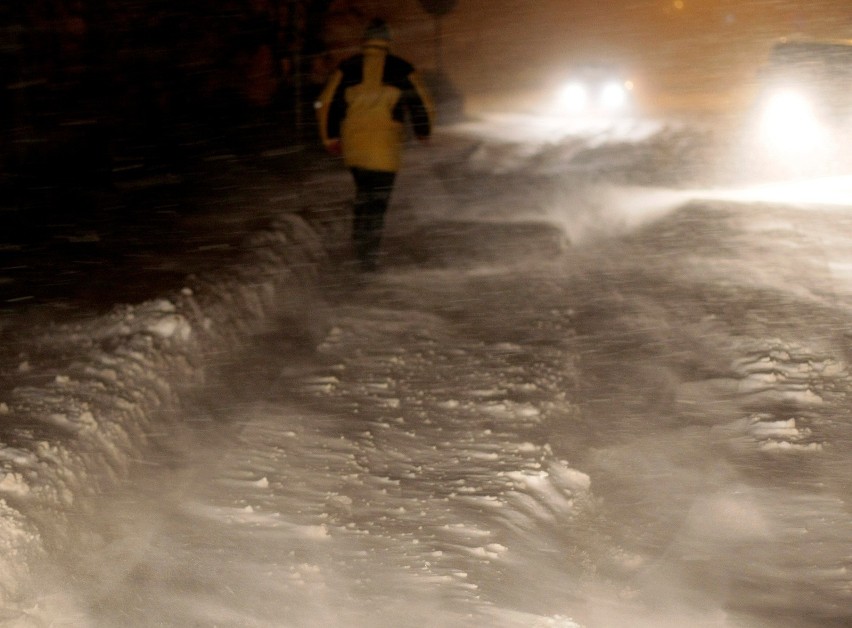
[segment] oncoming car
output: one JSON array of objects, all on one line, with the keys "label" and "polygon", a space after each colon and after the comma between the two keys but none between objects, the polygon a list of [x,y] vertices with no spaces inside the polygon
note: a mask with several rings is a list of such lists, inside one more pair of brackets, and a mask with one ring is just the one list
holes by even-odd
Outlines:
[{"label": "oncoming car", "polygon": [[577,68],[568,74],[566,79],[556,93],[556,107],[561,114],[578,117],[612,117],[632,113],[634,105],[632,95],[633,83],[616,68],[606,65],[589,64]]},{"label": "oncoming car", "polygon": [[813,172],[833,172],[841,167],[848,166],[850,161],[849,135],[852,130],[852,41],[818,41],[782,40],[772,48],[768,62],[760,73],[758,97],[754,108],[753,130],[764,161],[771,167],[781,168],[798,173]]}]

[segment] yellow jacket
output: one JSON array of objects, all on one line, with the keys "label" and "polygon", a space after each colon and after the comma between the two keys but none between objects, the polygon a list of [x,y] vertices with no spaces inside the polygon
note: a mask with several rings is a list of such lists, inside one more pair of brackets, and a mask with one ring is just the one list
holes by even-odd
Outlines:
[{"label": "yellow jacket", "polygon": [[433,125],[434,107],[431,98],[413,66],[405,60],[389,53],[389,42],[379,39],[365,41],[362,53],[343,60],[330,78],[317,103],[317,113],[320,133],[323,143],[327,146],[335,140],[341,140],[344,160],[346,166],[393,173],[399,169],[404,138],[404,121],[407,112],[417,137],[429,137]]}]

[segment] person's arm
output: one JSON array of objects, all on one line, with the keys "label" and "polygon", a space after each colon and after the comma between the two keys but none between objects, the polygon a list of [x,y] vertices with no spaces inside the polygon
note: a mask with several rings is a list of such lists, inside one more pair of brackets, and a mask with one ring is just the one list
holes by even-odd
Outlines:
[{"label": "person's arm", "polygon": [[412,87],[408,100],[408,104],[411,115],[411,120],[415,134],[422,142],[430,137],[434,125],[435,113],[435,107],[430,94],[419,74],[415,70],[407,77]]},{"label": "person's arm", "polygon": [[343,74],[338,68],[330,78],[319,98],[315,104],[316,113],[321,140],[326,150],[335,155],[340,154],[340,131],[343,114],[340,104],[342,97],[339,93]]}]

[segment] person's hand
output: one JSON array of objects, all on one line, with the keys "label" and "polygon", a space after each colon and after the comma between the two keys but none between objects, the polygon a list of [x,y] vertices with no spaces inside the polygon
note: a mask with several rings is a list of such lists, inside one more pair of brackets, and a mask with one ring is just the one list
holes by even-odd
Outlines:
[{"label": "person's hand", "polygon": [[333,156],[338,157],[342,155],[342,143],[340,139],[333,139],[328,141],[325,145],[326,150],[329,154]]}]

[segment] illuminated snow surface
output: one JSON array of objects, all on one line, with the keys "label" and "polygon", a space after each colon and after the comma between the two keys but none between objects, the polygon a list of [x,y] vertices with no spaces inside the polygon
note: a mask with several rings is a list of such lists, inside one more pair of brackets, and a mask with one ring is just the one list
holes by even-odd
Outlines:
[{"label": "illuminated snow surface", "polygon": [[[118,307],[104,318],[33,330],[31,348],[14,366],[21,381],[0,405],[4,426],[0,456],[0,591],[4,605],[0,623],[12,626],[429,627],[789,627],[849,625],[852,619],[851,420],[847,359],[852,343],[852,185],[847,179],[735,189],[714,185],[700,148],[702,135],[680,126],[625,123],[618,128],[553,131],[552,121],[506,115],[439,133],[431,150],[411,149],[388,222],[382,273],[360,278],[344,265],[317,271],[325,254],[297,215],[283,215],[272,230],[254,236],[240,265],[153,302]],[[346,172],[318,171],[307,176],[302,196],[341,206],[351,192]]]}]

